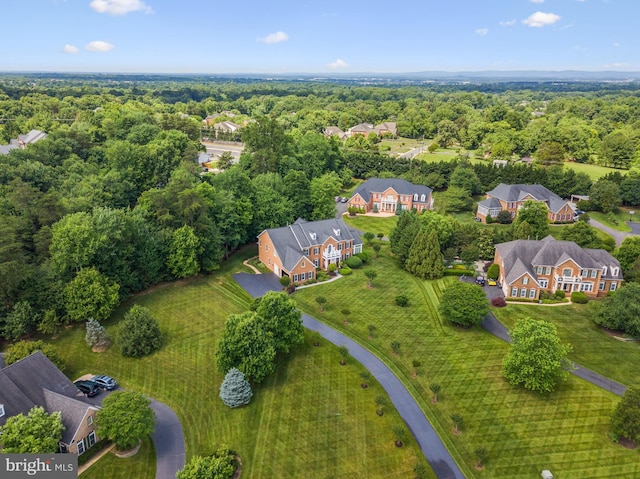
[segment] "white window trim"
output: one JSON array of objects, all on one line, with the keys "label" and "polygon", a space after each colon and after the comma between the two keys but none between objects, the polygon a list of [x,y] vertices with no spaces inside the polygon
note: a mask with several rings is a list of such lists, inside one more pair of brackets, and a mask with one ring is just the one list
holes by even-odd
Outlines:
[{"label": "white window trim", "polygon": [[[96,444],[96,438],[95,431],[93,431],[87,436],[88,440],[88,444],[90,448],[91,447]],[[93,445],[92,442],[92,438],[93,440]]]},{"label": "white window trim", "polygon": [[616,291],[617,287],[617,282],[613,281],[615,282],[611,282],[610,287],[610,291]]},{"label": "white window trim", "polygon": [[533,289],[530,289],[529,293],[529,297],[530,299],[534,299],[535,297],[536,290],[532,288]]},{"label": "white window trim", "polygon": [[5,409],[3,404],[0,404],[0,417],[3,417],[5,414]]},{"label": "white window trim", "polygon": [[524,285],[528,285],[529,281],[529,279],[526,275],[524,278],[523,276],[522,283]]},{"label": "white window trim", "polygon": [[85,445],[83,440],[82,440],[77,443],[78,456],[84,453],[85,451]]},{"label": "white window trim", "polygon": [[91,415],[90,414],[87,418],[87,423],[89,426],[93,424],[93,416]]},{"label": "white window trim", "polygon": [[513,297],[517,297],[518,295],[518,288],[514,287],[515,288],[512,288],[511,292],[511,296]]}]

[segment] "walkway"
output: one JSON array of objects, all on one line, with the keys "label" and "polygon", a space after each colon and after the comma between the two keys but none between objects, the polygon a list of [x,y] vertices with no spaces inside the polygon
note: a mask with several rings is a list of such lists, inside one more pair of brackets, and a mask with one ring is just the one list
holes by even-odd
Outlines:
[{"label": "walkway", "polygon": [[[427,460],[435,472],[438,479],[464,479],[464,476],[431,425],[421,409],[409,392],[391,370],[378,358],[362,346],[329,326],[303,313],[302,315],[303,325],[308,329],[319,332],[323,337],[337,346],[344,345],[349,349],[349,355],[362,364],[371,373],[387,392],[392,402],[405,422],[415,438]],[[252,275],[245,273],[239,273],[232,276],[252,297],[259,297],[272,289],[274,282],[267,278],[272,277],[277,285],[276,291],[280,291],[280,285],[274,275]]]},{"label": "walkway", "polygon": [[175,479],[176,473],[184,467],[185,463],[185,447],[183,431],[179,419],[173,410],[166,405],[151,398],[151,407],[154,411],[156,415],[155,430],[151,435],[156,451],[156,472],[155,479]]}]

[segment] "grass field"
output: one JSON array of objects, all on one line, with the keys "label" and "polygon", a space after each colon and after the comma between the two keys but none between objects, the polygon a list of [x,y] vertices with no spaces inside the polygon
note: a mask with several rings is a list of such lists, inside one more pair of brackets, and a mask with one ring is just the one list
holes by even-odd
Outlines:
[{"label": "grass field", "polygon": [[396,226],[398,219],[397,215],[384,217],[357,215],[359,216],[354,216],[344,215],[343,218],[347,224],[363,232],[371,232],[377,235],[379,233],[384,233],[384,236],[388,237],[392,229]]},{"label": "grass field", "polygon": [[107,453],[96,465],[89,468],[81,475],[82,479],[101,479],[105,478],[130,479],[151,479],[155,478],[156,459],[154,445],[149,437],[143,441],[141,448],[135,456],[128,458],[119,458],[111,453]]},{"label": "grass field", "polygon": [[597,212],[590,212],[588,213],[590,217],[613,229],[624,232],[631,232],[631,228],[625,223],[629,220],[630,216],[627,209],[617,209],[611,214],[615,217],[616,223],[612,222],[608,214]]},{"label": "grass field", "polygon": [[542,307],[531,305],[510,304],[504,308],[494,308],[494,315],[510,329],[514,326],[517,319],[528,317],[536,319],[549,321],[557,326],[559,335],[564,342],[572,344],[573,352],[570,357],[574,361],[597,372],[624,384],[630,386],[640,385],[640,344],[636,342],[625,342],[617,340],[607,334],[599,327],[594,324],[592,320],[597,308],[601,303],[597,301],[592,301],[586,305],[573,304],[560,307]]},{"label": "grass field", "polygon": [[577,173],[579,172],[586,173],[594,182],[601,177],[616,171],[621,172],[624,174],[628,171],[626,170],[622,170],[596,165],[583,163],[571,162],[564,162],[563,164],[565,168],[572,169]]},{"label": "grass field", "polygon": [[385,152],[390,155],[395,155],[405,153],[414,148],[417,148],[423,146],[428,146],[433,140],[428,140],[405,138],[397,138],[395,139],[383,139],[380,143],[380,145],[389,145],[390,148],[391,149]]},{"label": "grass field", "polygon": [[[113,375],[124,388],[138,391],[164,402],[175,410],[183,426],[188,456],[212,453],[220,444],[226,444],[240,454],[243,464],[242,478],[335,478],[339,477],[408,478],[416,462],[425,460],[414,440],[407,440],[403,448],[395,448],[392,427],[402,421],[392,407],[382,418],[375,415],[375,397],[384,391],[373,381],[368,389],[361,389],[360,369],[354,365],[340,366],[338,350],[325,342],[314,348],[309,340],[286,359],[279,361],[276,373],[254,388],[254,398],[249,406],[230,410],[217,397],[223,376],[216,371],[214,355],[217,339],[229,314],[247,310],[251,299],[230,277],[231,273],[243,269],[241,261],[256,254],[254,247],[235,256],[213,275],[162,285],[132,299],[122,306],[105,325],[109,334],[113,335],[118,321],[133,302],[148,307],[159,320],[166,341],[162,350],[142,359],[122,358],[114,346],[102,354],[92,353],[85,345],[83,327],[74,327],[52,342],[69,366],[67,374],[71,379],[90,372]],[[88,477],[116,479],[124,477],[109,473],[100,460]],[[148,464],[146,473],[140,465],[139,477],[144,477],[154,465]]]},{"label": "grass field", "polygon": [[[398,269],[393,260],[386,256],[386,246],[381,256],[369,266],[379,272],[372,289],[367,288],[363,270],[356,270],[352,275],[335,282],[295,292],[296,299],[304,310],[351,336],[376,354],[397,372],[419,403],[468,477],[506,479],[539,477],[541,469],[550,469],[560,478],[601,478],[622,477],[631,479],[640,476],[640,454],[613,444],[607,437],[608,420],[618,398],[573,376],[552,395],[539,395],[508,385],[501,376],[501,363],[509,345],[478,328],[463,330],[447,325],[437,313],[438,299],[450,278],[436,281],[421,281]],[[475,449],[485,446],[490,453],[484,472],[478,472],[473,466]],[[461,413],[466,425],[460,435],[452,435],[452,413]],[[443,387],[439,404],[432,404],[428,385],[434,381]],[[408,309],[394,305],[394,296],[405,293],[412,300]],[[318,294],[327,297],[326,312],[319,313],[315,298]],[[346,307],[351,311],[349,324],[343,325],[341,310]],[[394,357],[390,347],[392,340],[401,343],[400,354]],[[413,359],[423,362],[417,378],[413,379]],[[368,338],[368,324],[377,327],[374,339]]]}]

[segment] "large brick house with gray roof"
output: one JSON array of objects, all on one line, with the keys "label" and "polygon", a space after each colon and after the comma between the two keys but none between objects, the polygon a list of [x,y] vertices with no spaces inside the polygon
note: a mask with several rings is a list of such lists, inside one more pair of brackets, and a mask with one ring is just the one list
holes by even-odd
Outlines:
[{"label": "large brick house with gray roof", "polygon": [[570,201],[564,200],[544,186],[536,184],[516,184],[510,185],[501,183],[492,190],[486,193],[488,198],[478,203],[476,216],[481,222],[486,222],[487,215],[495,219],[501,211],[505,210],[511,213],[512,218],[516,216],[518,210],[526,201],[531,200],[545,203],[549,211],[548,216],[550,222],[570,222],[574,221],[574,210]]},{"label": "large brick house with gray roof", "polygon": [[419,212],[425,210],[433,208],[432,189],[426,186],[413,184],[403,179],[395,178],[370,178],[357,187],[348,202],[348,206],[359,208],[364,208],[365,212],[392,212],[415,209]]},{"label": "large brick house with gray roof", "polygon": [[603,249],[582,248],[572,241],[556,241],[551,235],[541,240],[517,240],[495,245],[494,262],[500,266],[499,282],[506,297],[534,299],[538,299],[541,291],[554,292],[561,289],[568,295],[575,291],[581,291],[591,298],[605,296],[607,292],[617,290],[623,280],[619,261]]},{"label": "large brick house with gray roof", "polygon": [[278,277],[289,276],[293,282],[298,283],[315,278],[316,268],[327,269],[330,263],[338,263],[362,251],[362,241],[357,231],[349,227],[340,219],[333,218],[324,220],[308,222],[299,218],[295,223],[283,227],[264,230],[258,237],[259,259],[265,265]]},{"label": "large brick house with gray roof", "polygon": [[27,415],[34,406],[42,406],[47,413],[60,412],[62,422],[65,427],[60,444],[60,451],[80,454],[97,442],[95,417],[99,407],[83,402],[84,397],[67,377],[41,352],[38,351],[0,370],[0,426],[4,425],[9,417],[21,414]]}]

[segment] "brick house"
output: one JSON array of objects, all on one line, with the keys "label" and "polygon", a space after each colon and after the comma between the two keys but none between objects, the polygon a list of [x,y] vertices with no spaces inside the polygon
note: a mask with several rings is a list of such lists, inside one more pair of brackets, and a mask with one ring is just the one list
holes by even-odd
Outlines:
[{"label": "brick house", "polygon": [[288,226],[264,230],[258,237],[259,259],[265,265],[278,277],[289,276],[293,282],[299,283],[315,278],[316,268],[327,269],[330,263],[338,263],[362,251],[362,241],[357,231],[349,227],[340,219],[330,219],[310,222],[300,219]]},{"label": "brick house", "polygon": [[348,206],[360,208],[364,208],[366,212],[371,212],[377,209],[378,212],[396,212],[396,210],[410,210],[415,208],[418,212],[433,208],[433,204],[432,189],[422,185],[415,185],[403,179],[394,179],[372,178],[362,183],[354,192],[348,202]]},{"label": "brick house", "polygon": [[544,186],[535,184],[532,185],[520,184],[509,185],[501,183],[486,194],[488,198],[478,203],[476,217],[483,222],[486,222],[486,217],[490,216],[495,219],[502,210],[510,211],[512,219],[516,216],[518,210],[527,200],[539,201],[545,203],[549,211],[548,216],[550,222],[569,222],[574,221],[574,211],[573,206],[569,200],[564,200]]},{"label": "brick house", "polygon": [[496,245],[494,262],[500,266],[499,282],[506,298],[518,298],[538,299],[541,291],[554,292],[561,289],[568,295],[575,291],[583,291],[589,298],[603,297],[609,292],[617,290],[623,281],[622,273],[619,262],[605,250],[582,248],[572,241],[556,241],[551,235],[541,240],[517,240]]},{"label": "brick house", "polygon": [[59,446],[61,452],[81,454],[97,442],[95,416],[99,408],[83,401],[84,397],[70,380],[39,350],[27,357],[0,369],[0,426],[4,425],[9,417],[17,415],[21,413],[25,415],[35,406],[42,406],[48,414],[60,412],[63,425],[65,426]]},{"label": "brick house", "polygon": [[325,137],[337,136],[339,139],[344,141],[347,137],[347,135],[343,130],[336,126],[329,126],[324,129],[324,133]]},{"label": "brick house", "polygon": [[371,124],[366,123],[362,123],[349,128],[345,134],[347,138],[348,137],[359,135],[367,136],[371,133],[375,133],[379,136],[388,133],[395,137],[397,134],[397,126],[396,122],[384,122],[380,124],[375,126]]}]

